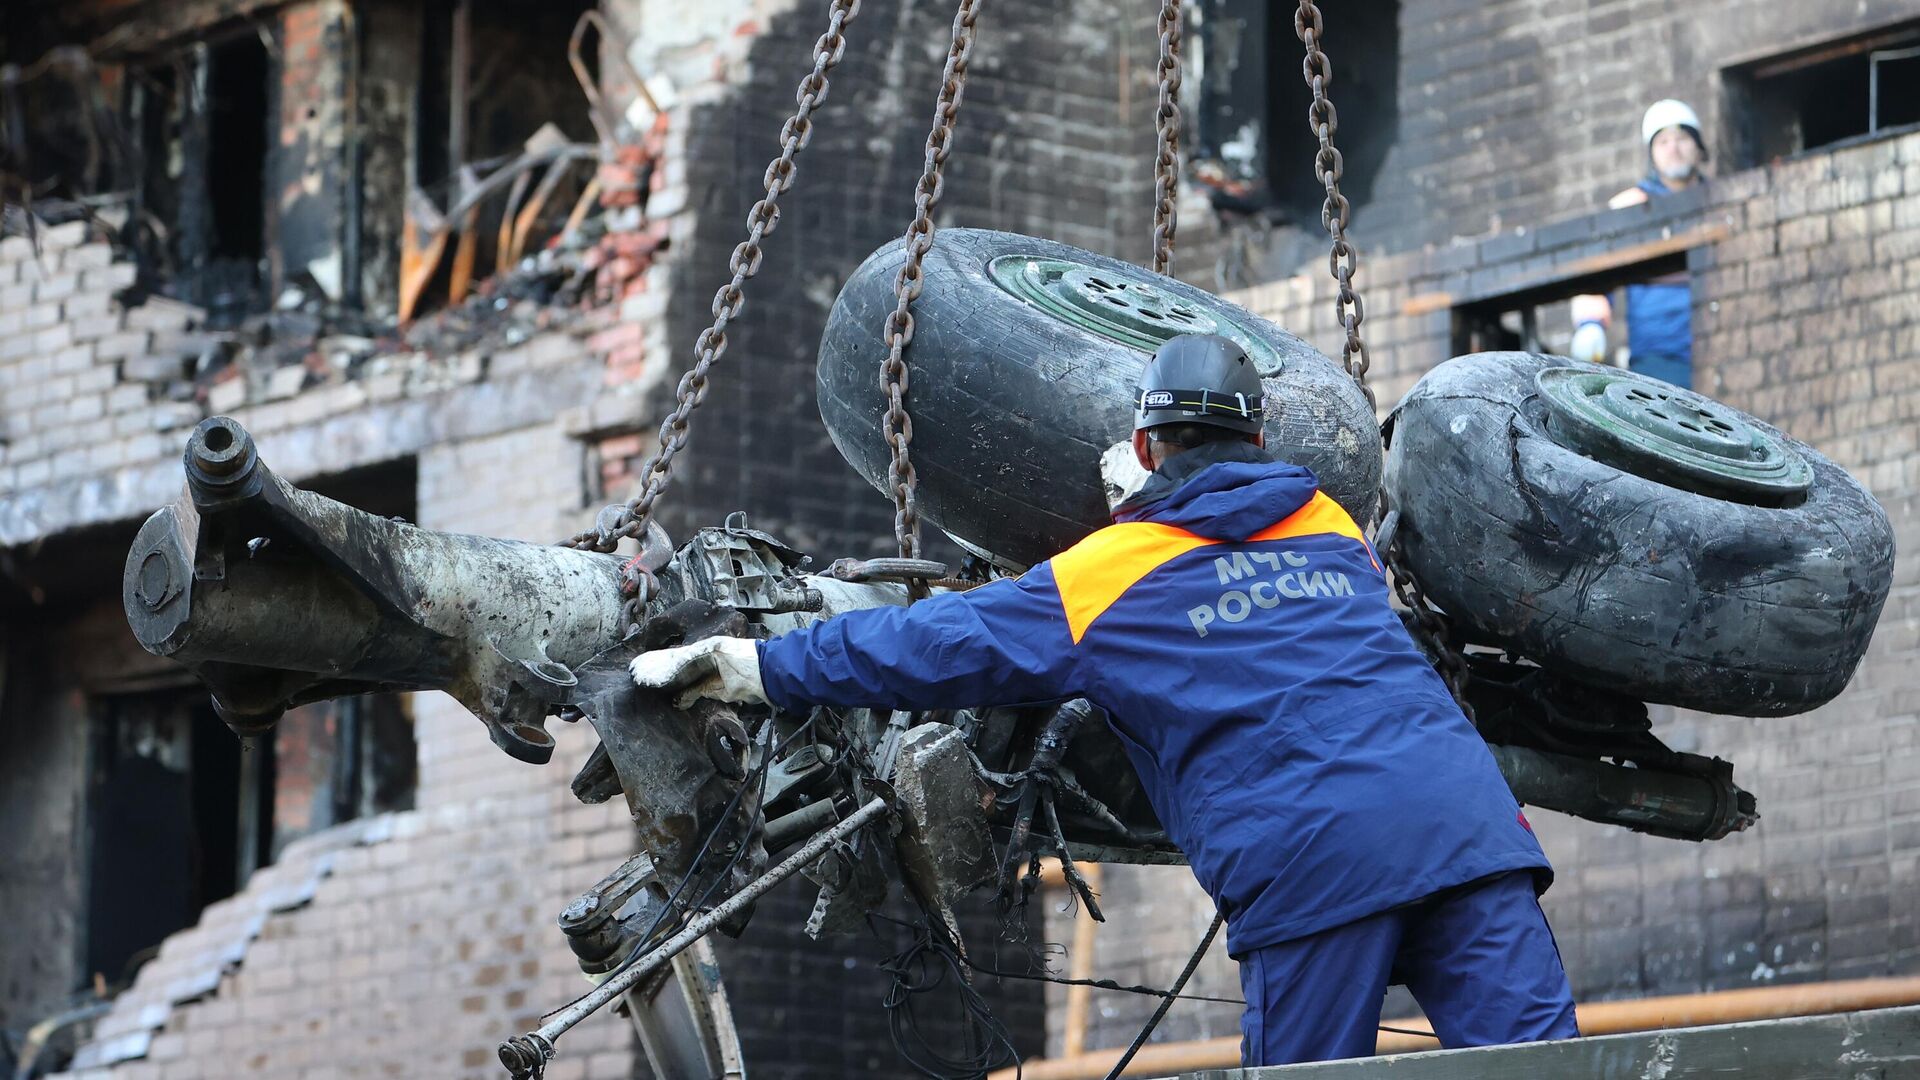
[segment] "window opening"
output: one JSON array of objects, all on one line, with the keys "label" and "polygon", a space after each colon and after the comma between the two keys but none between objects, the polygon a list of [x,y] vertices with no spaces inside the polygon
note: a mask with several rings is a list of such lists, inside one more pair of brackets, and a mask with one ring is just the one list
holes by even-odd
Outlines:
[{"label": "window opening", "polygon": [[269,145],[271,60],[267,47],[253,30],[241,30],[217,41],[189,44],[154,62],[129,68],[125,103],[127,125],[142,164],[134,234],[144,260],[165,293],[207,309],[211,326],[228,327],[265,306],[261,264],[265,253],[265,168]]},{"label": "window opening", "polygon": [[535,144],[590,143],[596,138],[566,51],[575,24],[595,0],[496,0],[483,4],[465,0],[433,0],[414,16],[420,37],[415,54],[419,77],[413,89],[414,129],[406,198],[392,200],[382,221],[377,212],[369,219],[380,247],[368,255],[381,274],[378,289],[397,293],[396,311],[403,321],[423,313],[422,298],[464,300],[468,287],[502,267],[501,246],[523,255],[558,230],[590,179],[578,155],[530,171],[510,188],[500,187],[456,220],[443,222],[449,238],[442,251],[426,257],[418,278],[395,272],[408,226],[415,228],[420,245],[442,228],[443,218],[471,192],[512,165]]},{"label": "window opening", "polygon": [[271,824],[263,796],[272,783],[272,747],[264,742],[244,749],[215,714],[205,693],[186,687],[145,693],[102,696],[95,701],[95,737],[89,786],[90,856],[84,975],[101,974],[109,983],[122,984],[167,934],[193,924],[205,905],[231,895],[267,852]]},{"label": "window opening", "polygon": [[[1317,226],[1325,190],[1309,166],[1319,147],[1306,122],[1312,94],[1301,75],[1301,49],[1293,30],[1290,8],[1260,0],[1205,0],[1193,6],[1194,63],[1199,72],[1192,168],[1196,181],[1209,189],[1216,208],[1260,213],[1276,221]],[[1366,204],[1397,131],[1400,32],[1398,0],[1358,0],[1329,11],[1328,34],[1337,36],[1347,62],[1337,70],[1341,147],[1344,163],[1343,192],[1355,206]]]},{"label": "window opening", "polygon": [[1724,72],[1740,167],[1750,167],[1810,150],[1920,125],[1920,22],[1913,22],[1734,67]]},{"label": "window opening", "polygon": [[[1869,134],[1876,134],[1882,127],[1897,126],[1920,122],[1920,45],[1904,48],[1875,51],[1869,55]],[[1894,89],[1883,96],[1883,65],[1886,65],[1887,81]]]},{"label": "window opening", "polygon": [[[289,843],[314,832],[365,816],[413,807],[418,752],[404,695],[378,694],[319,702],[290,710],[269,733],[243,743],[218,717],[204,688],[180,671],[179,680],[156,686],[89,683],[92,726],[87,794],[86,903],[79,983],[100,973],[109,983],[122,983],[170,933],[194,924],[204,906],[242,890],[253,871],[274,862]],[[416,512],[417,462],[410,458],[313,480],[309,489],[374,514],[411,519]],[[67,600],[66,578],[46,578],[46,587]]]},{"label": "window opening", "polygon": [[334,699],[292,709],[274,728],[275,768],[270,855],[275,858],[294,840],[332,826],[374,814],[412,808],[416,752],[411,723],[397,694]]},{"label": "window opening", "polygon": [[[1600,362],[1636,370],[1669,381],[1690,377],[1690,358],[1658,357],[1644,343],[1659,338],[1655,331],[1673,327],[1651,324],[1635,334],[1634,319],[1660,320],[1668,316],[1657,296],[1643,299],[1634,293],[1651,285],[1687,285],[1687,252],[1681,251],[1613,268],[1602,273],[1552,282],[1545,285],[1454,307],[1452,323],[1452,354],[1517,350],[1563,356],[1576,356],[1575,335],[1581,322],[1593,318],[1593,297],[1605,298],[1606,322],[1598,328],[1604,335],[1604,348],[1597,354]],[[1640,337],[1644,352],[1636,363],[1632,343]],[[1684,339],[1690,353],[1690,329]],[[1682,296],[1682,310],[1690,303]]]},{"label": "window opening", "polygon": [[257,261],[263,253],[264,163],[267,151],[267,91],[269,72],[267,51],[255,35],[242,35],[210,50],[208,83],[209,149],[214,156],[208,179],[212,204],[212,255]]}]

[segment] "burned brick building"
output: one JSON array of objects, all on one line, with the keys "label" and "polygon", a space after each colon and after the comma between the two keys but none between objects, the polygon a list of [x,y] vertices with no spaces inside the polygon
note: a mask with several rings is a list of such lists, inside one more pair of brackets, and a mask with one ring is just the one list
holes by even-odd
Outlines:
[{"label": "burned brick building", "polygon": [[[121,566],[139,520],[177,494],[185,434],[206,415],[235,416],[285,478],[358,507],[440,529],[555,542],[628,495],[702,329],[827,16],[824,4],[425,0],[103,0],[11,5],[4,30],[7,236],[0,244],[1,727],[0,900],[15,922],[0,951],[0,1027],[13,1032],[68,1009],[84,1014],[74,1076],[497,1075],[493,1047],[578,991],[578,971],[550,920],[634,847],[619,811],[575,803],[566,782],[592,741],[569,729],[547,768],[507,761],[450,698],[386,695],[305,707],[267,739],[237,744],[186,674],[138,649],[118,605]],[[1564,349],[1567,297],[1680,270],[1692,280],[1695,386],[1807,440],[1863,479],[1911,545],[1920,442],[1920,11],[1890,0],[1830,12],[1769,0],[1693,5],[1367,1],[1326,13],[1375,377],[1384,409],[1435,363],[1480,348]],[[1675,747],[1731,758],[1764,815],[1758,829],[1701,846],[1541,814],[1535,819],[1560,881],[1544,900],[1581,1000],[1884,974],[1920,969],[1920,921],[1909,902],[1920,861],[1916,578],[1903,560],[1866,665],[1840,700],[1806,716],[1760,721],[1664,711],[1656,723]],[[841,281],[909,221],[950,15],[901,2],[862,4],[664,515],[674,536],[736,510],[823,558],[890,551],[891,507],[840,460],[813,406],[814,345]],[[1155,11],[1112,0],[987,7],[939,221],[1031,233],[1143,263],[1151,250]],[[1191,3],[1179,271],[1339,355],[1296,41],[1281,5]],[[897,942],[805,939],[806,896],[776,892],[720,959],[755,1073],[795,1077],[900,1074],[872,964]],[[1101,931],[1052,909],[1033,937],[1074,943],[1072,961],[1127,983],[1170,977],[1212,913],[1181,869],[1105,867]],[[1152,1005],[1005,984],[991,998],[1028,1053],[1123,1045]],[[1713,182],[1652,206],[1605,211],[1606,198],[1644,173],[1639,113],[1667,95],[1688,99],[1704,118]],[[550,1076],[629,1076],[640,1066],[625,1025],[603,1016],[571,1035]],[[1231,1038],[1237,1009],[1182,1003],[1162,1039]],[[1233,964],[1216,955],[1194,989],[1234,996]]]}]

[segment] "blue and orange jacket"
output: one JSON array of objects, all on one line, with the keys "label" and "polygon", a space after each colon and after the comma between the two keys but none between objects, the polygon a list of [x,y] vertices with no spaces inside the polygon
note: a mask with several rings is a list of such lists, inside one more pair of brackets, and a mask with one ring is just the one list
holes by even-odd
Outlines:
[{"label": "blue and orange jacket", "polygon": [[815,705],[909,709],[1032,703],[1084,697],[1106,710],[1166,830],[1224,916],[1232,955],[1318,932],[1501,872],[1534,869],[1540,888],[1551,878],[1547,861],[1487,748],[1390,609],[1384,576],[1360,529],[1304,468],[1270,462],[1250,444],[1212,444],[1174,456],[1111,525],[1020,577],[913,605],[851,612],[760,644],[761,676],[771,702],[789,710]]}]

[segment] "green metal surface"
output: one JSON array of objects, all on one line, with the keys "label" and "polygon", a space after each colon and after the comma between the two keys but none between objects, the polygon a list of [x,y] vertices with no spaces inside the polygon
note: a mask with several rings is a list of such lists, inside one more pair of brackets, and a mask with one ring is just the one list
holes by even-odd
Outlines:
[{"label": "green metal surface", "polygon": [[1803,495],[1812,483],[1812,466],[1785,441],[1749,422],[1743,414],[1696,393],[1627,371],[1579,366],[1547,368],[1536,376],[1536,384],[1550,411],[1548,430],[1563,445],[1628,472],[1686,489],[1742,502],[1777,504]]},{"label": "green metal surface", "polygon": [[988,269],[994,282],[1014,296],[1084,330],[1150,354],[1168,339],[1183,334],[1219,334],[1241,344],[1263,378],[1279,374],[1283,365],[1280,356],[1261,339],[1238,324],[1154,284],[1154,276],[1144,271],[1116,271],[1064,260],[1012,255],[994,259]]}]

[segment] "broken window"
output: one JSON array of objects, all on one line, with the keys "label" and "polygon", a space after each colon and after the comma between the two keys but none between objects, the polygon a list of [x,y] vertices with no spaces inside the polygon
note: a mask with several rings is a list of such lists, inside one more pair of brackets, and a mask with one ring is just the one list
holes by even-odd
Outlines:
[{"label": "broken window", "polygon": [[[580,82],[569,60],[569,43],[582,14],[596,7],[592,0],[560,0],[556,2],[433,0],[424,4],[380,0],[365,7],[361,106],[367,134],[361,169],[369,184],[363,228],[362,287],[370,305],[407,319],[443,296],[458,302],[471,286],[529,253],[568,217],[590,176],[590,153],[552,154],[557,149],[590,143],[595,135]],[[548,152],[543,164],[518,168],[524,154]],[[597,56],[588,51],[581,60],[590,80]],[[396,124],[409,133],[405,140],[392,137]]]},{"label": "broken window", "polygon": [[[1195,181],[1209,189],[1216,207],[1263,214],[1278,221],[1317,226],[1325,192],[1309,164],[1319,145],[1306,120],[1313,96],[1302,76],[1303,50],[1292,25],[1292,8],[1259,0],[1205,0],[1193,7],[1192,62],[1198,73],[1192,165]],[[1326,31],[1348,59],[1338,69],[1339,146],[1345,160],[1341,191],[1355,206],[1366,203],[1396,132],[1399,55],[1399,0],[1359,0],[1327,9]]]},{"label": "broken window", "polygon": [[[325,700],[289,710],[274,726],[271,744],[274,773],[268,856],[277,857],[287,844],[305,835],[354,819],[413,807],[417,757],[411,719],[401,695],[379,694]],[[313,480],[305,486],[327,497],[381,516],[411,520],[416,513],[417,463],[410,458]]]},{"label": "broken window", "polygon": [[1728,91],[1735,163],[1744,168],[1854,138],[1879,135],[1920,125],[1920,23],[1908,23],[1727,69],[1722,76]]},{"label": "broken window", "polygon": [[211,329],[230,329],[269,309],[342,317],[411,315],[428,295],[460,301],[474,284],[517,262],[582,215],[598,147],[590,103],[599,60],[617,41],[582,50],[577,25],[600,14],[592,0],[362,0],[348,7],[255,5],[206,27],[92,25],[93,36],[115,34],[116,46],[97,64],[83,47],[63,46],[0,77],[0,184],[31,186],[35,211],[45,220],[64,220],[109,204],[126,203],[129,219],[122,236],[142,263],[143,285],[206,309]]},{"label": "broken window", "polygon": [[215,715],[204,691],[185,687],[157,692],[110,695],[96,698],[88,798],[90,840],[84,975],[102,975],[109,984],[122,985],[166,935],[195,922],[203,906],[230,895],[268,855],[271,825],[267,796],[272,784],[271,750],[264,746],[244,747]]},{"label": "broken window", "polygon": [[206,239],[205,305],[211,310],[250,311],[260,306],[260,272],[263,255],[264,191],[268,133],[269,61],[267,49],[256,33],[242,32],[207,50],[205,103],[207,135],[206,190],[210,208]]},{"label": "broken window", "polygon": [[141,174],[132,208],[132,234],[162,292],[207,309],[211,325],[228,326],[264,306],[265,174],[269,126],[270,54],[259,33],[249,28],[177,48],[162,57],[126,68],[124,115]]},{"label": "broken window", "polygon": [[292,840],[344,822],[379,813],[411,808],[415,775],[415,749],[411,723],[398,696],[388,694],[332,699],[292,709],[275,725],[273,741],[274,778],[270,855],[276,857]]},{"label": "broken window", "polygon": [[182,686],[143,692],[95,696],[88,796],[90,848],[84,973],[121,985],[166,935],[194,923],[204,906],[237,892],[256,868],[270,864],[292,840],[345,821],[412,806],[415,752],[410,722],[396,694],[339,699],[290,710],[267,736],[244,742],[219,720],[203,688]]},{"label": "broken window", "polygon": [[[118,580],[87,571],[122,553],[133,540],[130,524],[65,535],[61,544],[0,551],[0,627],[35,627],[35,641],[12,638],[6,660],[35,669],[32,678],[0,678],[0,726],[12,734],[61,719],[66,708],[84,711],[84,748],[67,757],[59,743],[21,741],[29,768],[66,769],[81,824],[75,830],[76,889],[68,975],[75,988],[97,975],[119,985],[168,934],[195,923],[205,906],[243,889],[251,872],[276,860],[289,842],[342,822],[413,806],[418,754],[405,696],[390,693],[338,699],[292,709],[267,733],[244,743],[216,715],[207,692],[183,669],[142,652],[128,634]],[[319,479],[313,489],[381,516],[413,516],[417,481],[415,463],[407,459]],[[15,866],[37,841],[33,836],[0,836],[0,865]]]}]

